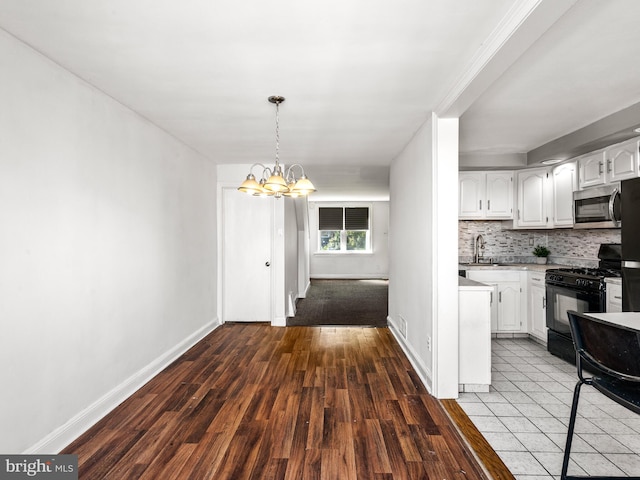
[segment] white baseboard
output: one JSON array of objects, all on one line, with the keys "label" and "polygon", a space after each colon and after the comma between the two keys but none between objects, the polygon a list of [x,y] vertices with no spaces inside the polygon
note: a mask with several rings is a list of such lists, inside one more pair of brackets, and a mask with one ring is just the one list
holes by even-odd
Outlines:
[{"label": "white baseboard", "polygon": [[289,317],[294,317],[296,313],[296,303],[298,298],[296,294],[292,291],[291,290],[287,296],[287,312],[286,316]]},{"label": "white baseboard", "polygon": [[433,391],[432,386],[432,373],[416,353],[411,346],[400,333],[397,328],[396,323],[391,317],[387,317],[387,320],[389,329],[396,339],[415,370],[422,383],[431,395]]},{"label": "white baseboard", "polygon": [[59,452],[82,434],[164,369],[204,337],[221,325],[220,320],[216,318],[198,330],[117,386],[95,402],[77,414],[67,422],[26,450],[23,454],[49,454],[55,452]]},{"label": "white baseboard", "polygon": [[303,290],[298,293],[298,299],[306,298],[307,295],[310,287],[311,287],[311,285],[310,281],[308,281],[305,286]]},{"label": "white baseboard", "polygon": [[310,277],[313,279],[351,279],[355,280],[362,279],[388,279],[388,275],[380,274],[314,274]]},{"label": "white baseboard", "polygon": [[286,317],[275,317],[272,322],[271,325],[274,326],[282,327],[286,327]]}]

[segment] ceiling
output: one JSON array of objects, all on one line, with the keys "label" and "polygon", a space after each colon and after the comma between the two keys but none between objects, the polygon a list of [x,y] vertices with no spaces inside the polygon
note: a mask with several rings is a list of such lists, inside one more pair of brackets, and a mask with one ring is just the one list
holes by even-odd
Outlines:
[{"label": "ceiling", "polygon": [[280,159],[285,163],[302,163],[318,189],[315,199],[388,197],[388,166],[433,111],[442,116],[460,116],[460,161],[479,166],[526,166],[527,153],[640,101],[640,30],[636,26],[640,8],[638,0],[397,0],[327,0],[313,3],[290,0],[186,0],[179,2],[144,0],[0,0],[0,28],[133,110],[218,164],[273,163],[275,151],[275,107],[266,100],[271,94],[287,97],[280,109]]}]

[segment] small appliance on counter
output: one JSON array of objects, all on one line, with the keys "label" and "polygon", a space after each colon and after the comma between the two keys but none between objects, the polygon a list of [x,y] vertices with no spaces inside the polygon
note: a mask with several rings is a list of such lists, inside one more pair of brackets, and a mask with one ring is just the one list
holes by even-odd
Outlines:
[{"label": "small appliance on counter", "polygon": [[605,278],[618,278],[622,275],[621,266],[621,244],[601,244],[598,252],[599,264],[598,268],[584,268],[580,267],[552,269],[547,270],[545,278],[546,292],[546,324],[548,328],[547,348],[549,352],[572,363],[575,363],[575,351],[571,335],[567,311],[599,313],[606,311],[606,287]]},{"label": "small appliance on counter", "polygon": [[622,207],[622,227],[621,231],[622,251],[622,311],[633,312],[640,312],[640,178],[622,181],[621,185]]}]

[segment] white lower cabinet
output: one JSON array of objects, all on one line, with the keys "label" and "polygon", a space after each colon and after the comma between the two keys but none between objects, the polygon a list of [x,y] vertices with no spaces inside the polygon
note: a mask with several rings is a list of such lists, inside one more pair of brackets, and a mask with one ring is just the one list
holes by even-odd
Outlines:
[{"label": "white lower cabinet", "polygon": [[467,278],[493,286],[493,291],[491,297],[491,333],[527,333],[527,323],[522,321],[526,318],[526,308],[523,313],[522,288],[522,276],[525,272],[510,270],[467,270]]},{"label": "white lower cabinet", "polygon": [[608,280],[610,279],[605,279],[606,285],[606,313],[618,312],[622,312],[622,287],[620,279]]},{"label": "white lower cabinet", "polygon": [[529,334],[540,340],[546,344],[547,340],[546,313],[546,301],[545,278],[545,274],[540,272],[529,272],[528,291],[528,308]]}]

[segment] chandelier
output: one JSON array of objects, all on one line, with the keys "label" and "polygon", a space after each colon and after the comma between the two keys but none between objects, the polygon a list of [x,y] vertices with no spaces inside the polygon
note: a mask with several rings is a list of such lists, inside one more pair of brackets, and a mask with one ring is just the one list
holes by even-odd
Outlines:
[{"label": "chandelier", "polygon": [[[305,175],[303,167],[298,164],[294,164],[288,167],[284,173],[279,161],[279,105],[286,99],[281,96],[269,96],[268,101],[276,105],[276,143],[275,164],[273,169],[267,167],[260,163],[256,163],[251,166],[250,171],[238,190],[254,196],[272,196],[279,198],[283,196],[296,197],[305,196],[315,191],[315,188],[309,179]],[[254,167],[262,167],[262,173],[260,181],[257,181],[253,171]],[[299,177],[295,176],[294,168],[299,168],[301,173]]]}]

